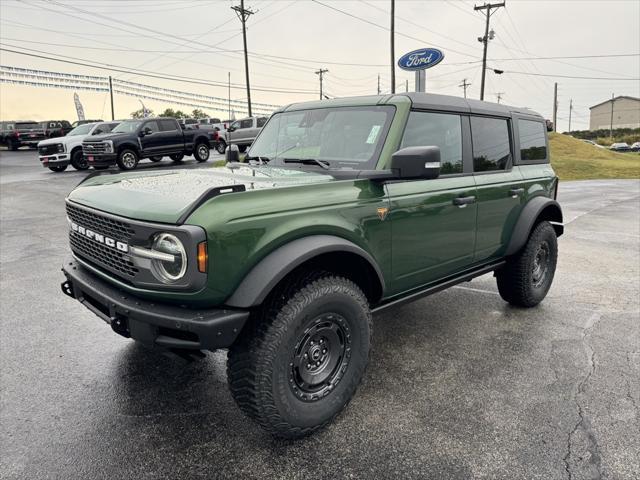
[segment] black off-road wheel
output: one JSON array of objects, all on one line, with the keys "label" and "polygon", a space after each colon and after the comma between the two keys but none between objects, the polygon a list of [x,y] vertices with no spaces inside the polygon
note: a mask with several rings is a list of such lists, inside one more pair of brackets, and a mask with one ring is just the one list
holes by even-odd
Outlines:
[{"label": "black off-road wheel", "polygon": [[180,162],[182,161],[184,157],[184,153],[176,153],[178,154],[173,154],[169,156],[172,161],[176,162]]},{"label": "black off-road wheel", "polygon": [[73,168],[80,171],[89,169],[88,161],[84,158],[82,149],[80,148],[72,152],[71,157],[71,164]]},{"label": "black off-road wheel", "polygon": [[262,310],[253,316],[238,340],[230,349],[228,355],[228,376],[231,393],[240,409],[275,437],[292,439],[306,436],[327,425],[348,404],[361,380],[368,362],[371,333],[371,315],[366,297],[357,285],[350,280],[326,273],[316,273],[292,282],[277,292]]},{"label": "black off-road wheel", "polygon": [[202,142],[195,146],[194,154],[194,158],[200,163],[206,162],[209,158],[210,154],[210,148],[206,143]]},{"label": "black off-road wheel", "polygon": [[52,166],[48,167],[51,171],[56,172],[62,172],[66,170],[68,165],[55,165],[57,166]]},{"label": "black off-road wheel", "polygon": [[148,158],[153,162],[159,162],[161,161],[163,157],[161,156],[153,156]]},{"label": "black off-road wheel", "polygon": [[518,254],[509,259],[507,265],[500,270],[496,272],[498,290],[503,299],[513,305],[523,307],[532,307],[538,305],[546,296],[551,286],[554,277],[557,261],[558,250],[557,243],[557,237],[554,229],[549,222],[543,221],[533,229],[525,246]]},{"label": "black off-road wheel", "polygon": [[131,170],[135,169],[138,163],[139,159],[138,155],[134,150],[128,149],[123,149],[119,154],[117,159],[117,163],[118,167],[122,170]]},{"label": "black off-road wheel", "polygon": [[217,152],[220,154],[224,154],[226,150],[227,145],[225,141],[223,140],[219,140],[215,147]]}]

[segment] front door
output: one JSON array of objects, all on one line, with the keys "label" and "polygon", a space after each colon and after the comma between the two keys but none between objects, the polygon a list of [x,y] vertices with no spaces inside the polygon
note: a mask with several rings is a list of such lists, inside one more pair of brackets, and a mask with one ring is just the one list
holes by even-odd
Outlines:
[{"label": "front door", "polygon": [[390,202],[390,210],[388,218],[392,225],[392,270],[393,280],[390,286],[391,295],[419,287],[466,268],[472,263],[475,243],[477,206],[475,202],[476,190],[473,176],[465,170],[463,158],[470,155],[468,144],[463,138],[463,117],[457,114],[411,111],[401,146],[439,146],[441,154],[441,177],[433,180],[399,181],[386,184]]},{"label": "front door", "polygon": [[143,155],[148,156],[155,156],[162,147],[162,140],[159,134],[159,128],[157,120],[151,120],[144,123],[141,128],[144,131],[150,130],[150,133],[144,133],[146,134],[139,139],[143,150]]}]

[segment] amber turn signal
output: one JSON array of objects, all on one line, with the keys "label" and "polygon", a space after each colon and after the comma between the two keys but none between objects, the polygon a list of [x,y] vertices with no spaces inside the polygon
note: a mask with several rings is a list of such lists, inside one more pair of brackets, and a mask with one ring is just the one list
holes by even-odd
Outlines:
[{"label": "amber turn signal", "polygon": [[198,271],[206,274],[207,268],[208,259],[207,246],[207,242],[202,242],[198,244],[197,251],[197,257]]}]

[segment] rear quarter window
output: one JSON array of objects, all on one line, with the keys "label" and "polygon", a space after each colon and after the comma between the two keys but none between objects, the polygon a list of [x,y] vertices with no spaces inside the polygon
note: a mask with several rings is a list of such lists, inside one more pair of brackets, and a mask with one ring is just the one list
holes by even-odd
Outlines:
[{"label": "rear quarter window", "polygon": [[518,129],[518,133],[520,153],[520,158],[522,162],[536,162],[548,160],[546,136],[546,125],[541,122],[531,120],[517,119]]}]

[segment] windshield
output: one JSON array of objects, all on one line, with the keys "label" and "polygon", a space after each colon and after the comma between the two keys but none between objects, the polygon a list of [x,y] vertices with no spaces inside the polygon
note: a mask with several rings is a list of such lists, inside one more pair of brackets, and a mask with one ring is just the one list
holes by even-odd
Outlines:
[{"label": "windshield", "polygon": [[86,135],[89,133],[93,126],[92,124],[85,124],[77,127],[72,130],[67,134],[68,136],[81,135]]},{"label": "windshield", "polygon": [[374,168],[395,110],[394,106],[364,106],[362,107],[334,107],[278,113],[269,120],[250,149],[249,157],[257,157],[278,164],[285,164],[289,161],[310,159],[321,160],[330,166],[362,168]]},{"label": "windshield", "polygon": [[138,121],[125,121],[121,123],[116,127],[112,131],[112,133],[131,133],[136,131],[138,127],[142,124],[142,120]]}]

